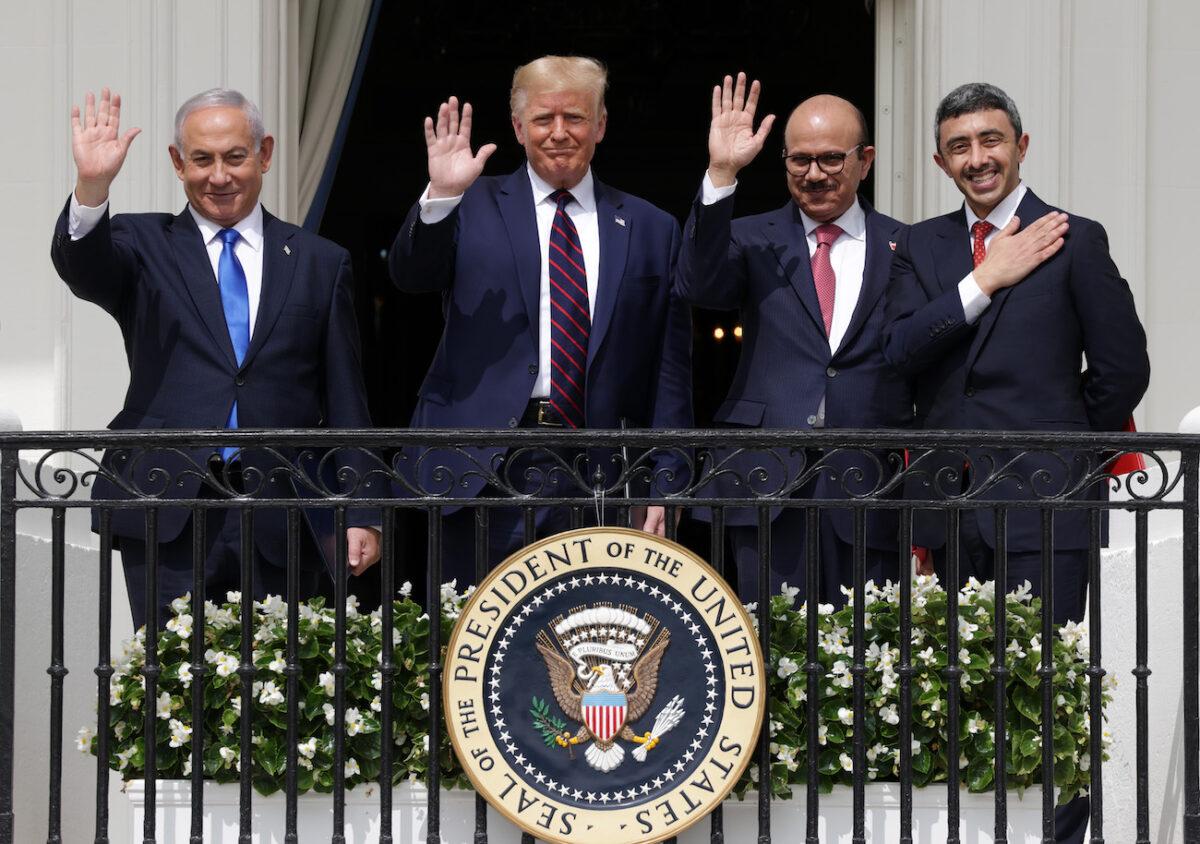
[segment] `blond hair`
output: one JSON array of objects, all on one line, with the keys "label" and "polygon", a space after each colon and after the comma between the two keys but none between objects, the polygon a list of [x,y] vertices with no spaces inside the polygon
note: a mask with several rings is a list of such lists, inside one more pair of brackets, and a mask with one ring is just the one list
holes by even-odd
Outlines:
[{"label": "blond hair", "polygon": [[548,93],[566,91],[592,91],[595,96],[597,120],[604,111],[604,97],[607,87],[607,68],[598,60],[591,57],[547,55],[520,66],[514,71],[510,96],[510,107],[513,115],[519,115],[525,107],[529,93]]}]

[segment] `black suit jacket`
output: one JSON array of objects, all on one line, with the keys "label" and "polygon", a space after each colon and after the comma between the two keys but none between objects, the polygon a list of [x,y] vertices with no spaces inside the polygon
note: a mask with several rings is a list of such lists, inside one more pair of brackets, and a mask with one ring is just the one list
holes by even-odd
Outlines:
[{"label": "black suit jacket", "polygon": [[[76,296],[99,305],[119,323],[131,375],[123,407],[108,427],[118,429],[224,428],[235,399],[241,428],[358,428],[370,426],[361,371],[350,259],[345,249],[264,212],[262,290],[253,333],[242,366],[237,365],[214,273],[200,233],[190,212],[105,215],[94,229],[78,241],[71,241],[65,207],[55,229],[51,256],[59,274]],[[123,451],[105,455],[103,465],[121,481],[98,477],[92,495],[99,499],[132,497],[124,487],[159,492],[163,498],[195,498],[202,482],[198,473],[182,470],[205,466],[209,451],[182,453]],[[273,510],[258,512],[255,523],[256,546],[268,560],[282,566],[286,560],[285,515]],[[144,516],[140,510],[113,510],[112,528],[115,536],[144,538]],[[165,542],[177,537],[190,516],[185,508],[165,508],[160,512],[158,538]],[[266,473],[281,462],[255,448],[243,456],[249,484],[254,484],[252,468]],[[293,497],[293,484],[264,479],[258,494],[267,497]],[[171,485],[152,473],[156,466],[167,469]],[[295,461],[294,452],[282,450],[282,460]],[[304,464],[316,472],[315,461]]]},{"label": "black suit jacket", "polygon": [[[961,210],[914,225],[900,238],[887,295],[884,350],[888,359],[915,382],[917,425],[925,429],[1091,431],[1119,431],[1147,389],[1150,371],[1145,337],[1129,287],[1112,261],[1104,228],[1094,221],[1071,215],[1063,248],[1017,284],[997,292],[975,324],[966,323],[957,284],[974,268],[965,211]],[[935,453],[922,458],[905,494],[917,501],[959,493],[964,457],[972,466],[972,484],[986,482],[996,468],[1006,467],[1013,477],[995,484],[984,496],[1001,500],[1034,499],[1077,490],[1078,497],[1097,500],[1106,494],[1106,481],[1084,482],[1098,466],[1099,455],[1070,451],[1024,455],[1012,451],[971,449],[965,454]],[[1008,549],[1034,552],[1042,547],[1038,512],[1013,509],[1009,514]],[[1055,517],[1055,546],[1064,549],[1088,548],[1087,512],[1061,511]],[[935,548],[945,544],[944,518],[931,511],[916,511],[913,542]],[[1023,227],[1053,210],[1029,190],[1016,211]],[[994,543],[993,511],[980,512],[980,526],[987,543]]]}]

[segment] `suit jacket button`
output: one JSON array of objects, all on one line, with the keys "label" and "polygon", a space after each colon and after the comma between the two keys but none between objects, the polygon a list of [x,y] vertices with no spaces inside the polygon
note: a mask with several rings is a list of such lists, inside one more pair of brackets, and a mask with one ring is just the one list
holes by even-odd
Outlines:
[{"label": "suit jacket button", "polygon": [[245,385],[245,377],[241,375],[237,375],[235,379],[235,384],[240,387]]},{"label": "suit jacket button", "polygon": [[965,391],[965,395],[968,397],[974,396],[975,392],[975,387],[968,386]]},{"label": "suit jacket button", "polygon": [[826,371],[827,376],[831,378],[835,377],[838,373],[834,367],[829,367]]},{"label": "suit jacket button", "polygon": [[537,374],[538,370],[537,364],[530,364],[528,367],[529,374]]},{"label": "suit jacket button", "polygon": [[816,415],[809,415],[807,418],[807,423],[810,425],[814,425],[817,421]]},{"label": "suit jacket button", "polygon": [[508,426],[511,428],[516,428],[518,424],[517,418],[513,417],[508,420]]}]

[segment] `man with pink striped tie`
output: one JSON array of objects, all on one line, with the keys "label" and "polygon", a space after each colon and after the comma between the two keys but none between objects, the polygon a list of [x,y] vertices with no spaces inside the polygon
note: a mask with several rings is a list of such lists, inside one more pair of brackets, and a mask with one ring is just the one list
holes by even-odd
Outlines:
[{"label": "man with pink striped tie", "polygon": [[[589,163],[606,130],[606,70],[598,60],[582,57],[544,56],[515,70],[510,101],[513,131],[528,159],[516,172],[495,178],[480,175],[495,144],[471,148],[471,106],[451,96],[425,124],[430,184],[411,210],[389,255],[392,278],[403,291],[439,291],[444,299],[445,329],[414,411],[413,427],[462,428],[666,428],[691,426],[690,312],[671,292],[671,276],[679,246],[679,224],[666,212],[596,180]],[[556,458],[548,453],[503,455],[500,448],[409,453],[415,485],[437,490],[436,467],[445,466],[461,481],[454,493],[465,498],[501,494],[476,469],[504,458],[498,478],[502,486],[545,496],[581,495],[590,488],[590,476],[599,466],[613,491],[622,490],[611,454],[589,449],[585,489],[563,472],[550,472]],[[444,577],[474,581],[474,512],[447,506],[443,535]],[[524,544],[523,518],[517,509],[492,509],[489,524],[489,559],[494,562]],[[537,535],[548,535],[570,525],[565,509],[542,507],[537,514]],[[651,507],[635,515],[635,526],[662,534],[665,509]],[[665,456],[653,463],[659,477],[682,477],[682,460]],[[557,457],[572,459],[581,451],[572,449]]]}]

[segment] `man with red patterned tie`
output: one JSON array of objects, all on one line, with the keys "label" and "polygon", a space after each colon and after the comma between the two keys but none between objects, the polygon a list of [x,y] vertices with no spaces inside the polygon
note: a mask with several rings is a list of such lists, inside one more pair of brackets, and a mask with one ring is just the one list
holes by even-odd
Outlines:
[{"label": "man with red patterned tie", "polygon": [[[589,163],[606,130],[606,70],[599,61],[582,57],[545,56],[516,69],[511,94],[512,126],[528,160],[516,172],[500,177],[480,176],[494,143],[470,150],[471,107],[451,96],[425,124],[430,184],[410,211],[390,254],[390,274],[400,290],[441,292],[446,323],[439,347],[420,391],[412,426],[438,428],[683,428],[691,426],[690,310],[671,293],[671,276],[679,246],[679,225],[668,213],[596,180]],[[450,493],[458,498],[524,492],[549,496],[579,495],[581,491],[547,453],[518,452],[504,456],[498,447],[458,452],[450,449],[409,451],[414,483],[428,491],[443,489],[436,468],[445,465],[459,482]],[[447,506],[443,534],[444,579],[474,580],[474,512]],[[520,510],[494,507],[489,520],[490,559],[494,562],[525,543]],[[587,463],[577,463],[590,490],[596,468],[608,473],[605,484],[623,490],[612,454],[590,449]],[[569,514],[562,508],[538,508],[537,533],[543,536],[569,527]],[[664,507],[649,507],[635,513],[635,526],[663,534]],[[659,479],[684,477],[681,458],[664,455],[649,465]],[[478,470],[500,464],[501,494]],[[559,452],[570,466],[579,451]],[[633,492],[647,491],[645,474]]]},{"label": "man with red patterned tie", "polygon": [[[741,356],[731,389],[714,418],[722,426],[754,428],[859,428],[906,427],[912,420],[912,402],[905,379],[884,361],[880,348],[883,292],[901,223],[873,210],[856,192],[874,160],[875,149],[868,142],[866,121],[859,109],[840,97],[819,94],[797,105],[785,125],[782,161],[791,198],[780,210],[733,220],[737,173],[758,155],[774,120],[770,114],[753,128],[760,85],[741,74],[714,88],[709,143],[709,166],[685,229],[676,280],[678,293],[697,306],[739,310],[743,329]],[[704,490],[720,497],[742,497],[797,485],[796,497],[838,499],[875,489],[896,470],[896,455],[814,451],[792,448],[769,453],[716,451],[714,465],[720,470]],[[843,603],[840,587],[853,583],[854,517],[849,508],[824,508],[819,519],[820,601]],[[769,591],[777,592],[784,581],[806,593],[806,511],[788,506],[771,512]],[[739,592],[745,600],[758,600],[760,583],[758,516],[753,508],[727,509],[726,516],[737,562]],[[881,510],[868,514],[863,552],[867,579],[896,581],[900,568],[896,512]]]},{"label": "man with red patterned tie", "polygon": [[[1121,431],[1149,384],[1145,336],[1128,286],[1109,255],[1106,233],[1099,223],[1046,206],[1021,180],[1019,171],[1030,143],[1014,103],[1002,90],[985,83],[968,83],[947,94],[936,111],[934,160],[966,198],[960,210],[912,226],[898,244],[886,301],[885,356],[915,382],[917,425],[931,429],[1093,431]],[[919,502],[979,490],[987,499],[1016,500],[1051,496],[1071,491],[1102,462],[1097,454],[1069,450],[1027,454],[1000,449],[920,455],[912,464],[904,495]],[[1053,515],[1053,618],[1058,622],[1083,618],[1088,578],[1089,516],[1086,510],[1060,510]],[[1042,565],[1040,512],[1035,508],[1008,509],[1006,589],[1027,581],[1040,593]],[[961,579],[993,580],[996,521],[992,509],[963,509],[958,537]],[[913,542],[932,548],[935,568],[944,575],[947,535],[944,511],[918,510],[914,517]],[[1085,802],[1068,804],[1058,815],[1058,841],[1081,841],[1087,821]],[[1106,482],[1090,482],[1075,498],[1099,499],[1107,493]],[[988,477],[1003,468],[1005,480]]]}]

